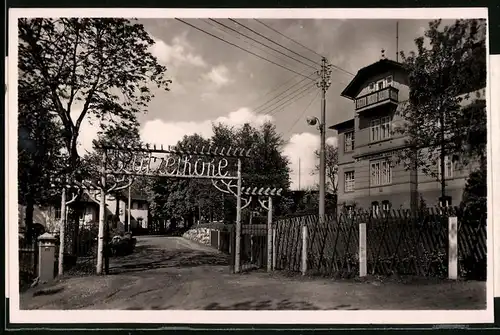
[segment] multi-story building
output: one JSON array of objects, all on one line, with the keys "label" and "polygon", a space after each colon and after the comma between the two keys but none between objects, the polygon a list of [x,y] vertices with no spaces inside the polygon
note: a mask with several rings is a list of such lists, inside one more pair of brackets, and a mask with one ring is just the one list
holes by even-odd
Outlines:
[{"label": "multi-story building", "polygon": [[[376,211],[401,208],[408,209],[416,208],[422,199],[429,206],[438,206],[441,193],[441,189],[438,178],[424,174],[416,169],[405,169],[404,165],[396,162],[395,151],[405,147],[405,137],[393,131],[401,120],[397,112],[409,98],[408,76],[402,64],[388,59],[381,60],[361,69],[343,91],[341,95],[353,101],[354,107],[352,118],[329,127],[338,131],[338,163],[339,167],[338,204],[348,208],[352,206]],[[449,205],[459,205],[466,179],[473,167],[472,164],[459,164],[447,157],[445,169],[446,193]],[[484,89],[480,91],[484,95]]]}]

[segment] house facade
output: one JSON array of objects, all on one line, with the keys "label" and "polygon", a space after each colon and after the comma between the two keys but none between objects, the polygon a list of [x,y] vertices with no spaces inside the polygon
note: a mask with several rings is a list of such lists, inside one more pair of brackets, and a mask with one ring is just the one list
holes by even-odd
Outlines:
[{"label": "house facade", "polygon": [[[436,178],[423,173],[420,169],[405,169],[404,165],[396,161],[396,151],[405,147],[405,137],[393,131],[403,121],[397,113],[408,100],[410,91],[407,74],[402,64],[385,58],[360,70],[344,90],[342,96],[352,100],[354,105],[352,118],[329,127],[338,131],[338,174],[339,178],[338,193],[338,205],[350,209],[356,207],[376,211],[394,209],[416,209],[422,200],[429,206],[438,206],[441,194],[440,182]],[[448,204],[454,206],[460,203],[467,176],[475,166],[471,164],[465,165],[446,157],[445,166],[446,193]],[[484,89],[479,92],[484,95]],[[440,162],[436,162],[437,168]]]},{"label": "house facade", "polygon": [[[128,198],[128,193],[125,191],[115,194],[106,196],[106,216],[110,224],[110,229],[128,230],[128,212],[127,208]],[[73,208],[79,210],[79,220],[80,226],[98,224],[99,218],[99,200],[98,193],[94,191],[85,191],[77,201],[69,205]],[[148,202],[145,197],[137,194],[131,194],[131,207],[130,212],[131,230],[142,229],[147,229],[150,215]],[[43,225],[47,232],[56,233],[59,231],[59,226],[61,218],[61,213],[60,206],[55,205],[42,207],[35,205],[33,222]],[[25,206],[18,205],[18,212],[19,232],[24,231]]]}]

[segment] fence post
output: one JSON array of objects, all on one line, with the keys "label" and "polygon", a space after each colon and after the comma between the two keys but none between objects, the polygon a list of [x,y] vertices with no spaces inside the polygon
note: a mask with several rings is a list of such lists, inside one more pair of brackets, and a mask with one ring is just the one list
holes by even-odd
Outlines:
[{"label": "fence post", "polygon": [[276,268],[277,247],[276,244],[276,227],[273,227],[272,230],[272,269],[275,270]]},{"label": "fence post", "polygon": [[220,252],[221,248],[221,233],[220,229],[218,230],[217,231],[217,240],[218,238],[217,244],[217,248]]},{"label": "fence post", "polygon": [[367,274],[367,259],[366,238],[366,223],[360,223],[359,226],[359,276],[364,278]]},{"label": "fence post", "polygon": [[308,233],[306,224],[305,226],[304,224],[302,227],[302,254],[301,252],[302,260],[302,268],[301,266],[302,275],[305,275],[307,271],[307,233]]},{"label": "fence post", "polygon": [[457,263],[458,253],[457,232],[458,228],[457,221],[457,217],[449,217],[449,227],[448,236],[449,240],[448,261],[448,275],[449,279],[453,279],[454,280],[458,278],[458,265]]}]

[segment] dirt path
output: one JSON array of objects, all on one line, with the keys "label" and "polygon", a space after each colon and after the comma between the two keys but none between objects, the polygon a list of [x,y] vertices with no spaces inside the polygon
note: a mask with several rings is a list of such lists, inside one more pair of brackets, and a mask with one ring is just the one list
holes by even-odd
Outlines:
[{"label": "dirt path", "polygon": [[346,310],[369,309],[485,309],[485,282],[427,282],[418,284],[341,281],[329,279],[304,278],[299,276],[291,278],[277,273],[254,272],[248,274],[236,275],[229,273],[228,256],[207,247],[180,237],[139,237],[135,254],[112,260],[109,275],[65,278],[48,286],[31,289],[21,295],[21,309],[234,309],[252,310],[303,309],[341,309]]}]

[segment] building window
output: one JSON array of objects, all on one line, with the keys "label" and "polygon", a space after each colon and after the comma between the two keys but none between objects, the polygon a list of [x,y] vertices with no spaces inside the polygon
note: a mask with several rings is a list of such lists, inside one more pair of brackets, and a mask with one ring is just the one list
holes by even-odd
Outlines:
[{"label": "building window", "polygon": [[[445,179],[448,179],[453,178],[454,166],[453,161],[449,156],[445,156],[444,160],[445,162]],[[441,179],[441,160],[439,157],[437,166],[439,179]]]},{"label": "building window", "polygon": [[371,142],[381,141],[382,140],[389,139],[391,136],[391,118],[388,116],[379,119],[375,119],[371,121],[371,125],[370,138]]},{"label": "building window", "polygon": [[380,208],[379,203],[375,201],[376,202],[372,202],[371,210],[372,214],[372,216],[374,216],[375,217],[379,215]]},{"label": "building window", "polygon": [[369,84],[369,90],[372,91],[374,90],[375,84],[376,83],[372,82]]},{"label": "building window", "polygon": [[353,192],[354,190],[355,184],[354,171],[349,171],[344,173],[345,179],[345,192]]},{"label": "building window", "polygon": [[384,84],[384,80],[382,80],[378,82],[377,85],[377,90],[381,90],[383,89],[385,85]]},{"label": "building window", "polygon": [[389,160],[381,160],[377,161],[371,162],[370,167],[370,186],[376,186],[387,185],[392,183],[392,167]]},{"label": "building window", "polygon": [[349,131],[344,134],[344,140],[345,148],[345,152],[348,152],[354,150],[354,131]]}]

